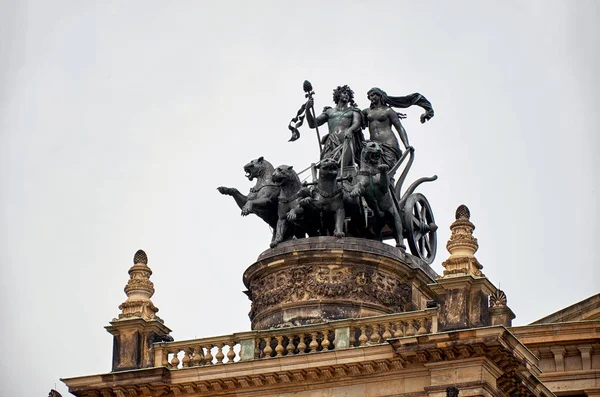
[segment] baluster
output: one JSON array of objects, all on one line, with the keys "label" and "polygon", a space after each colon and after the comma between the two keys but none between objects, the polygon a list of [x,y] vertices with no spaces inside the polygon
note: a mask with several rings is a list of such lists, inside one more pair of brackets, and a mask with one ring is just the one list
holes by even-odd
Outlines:
[{"label": "baluster", "polygon": [[[336,348],[338,344],[338,336],[339,336],[341,340],[341,335],[338,335],[336,330],[334,329],[335,330],[327,331],[329,334],[329,335],[333,336],[329,342],[329,350],[332,350]],[[342,347],[344,345],[343,341],[342,343]],[[328,341],[331,338],[327,338]]]},{"label": "baluster", "polygon": [[259,359],[263,357],[260,355],[264,353],[264,349],[262,350],[261,351],[260,347],[262,340],[261,338],[257,336],[254,341],[255,343],[255,348],[254,357],[255,359]]},{"label": "baluster", "polygon": [[213,360],[212,351],[211,351],[214,346],[215,345],[209,344],[206,346],[207,351],[205,355],[205,365],[211,365],[213,364]]},{"label": "baluster", "polygon": [[224,343],[219,343],[217,346],[217,353],[215,357],[217,361],[216,364],[222,364],[225,356],[222,350],[223,350]]},{"label": "baluster", "polygon": [[319,346],[319,344],[317,340],[317,332],[311,332],[311,341],[309,345],[309,352],[312,353],[317,352],[317,350]]},{"label": "baluster", "polygon": [[182,366],[185,368],[190,367],[191,358],[193,350],[192,348],[186,348],[188,349],[184,349],[184,355],[182,361]]},{"label": "baluster", "polygon": [[179,358],[178,357],[179,349],[176,349],[174,352],[173,358],[171,360],[170,365],[171,363],[171,368],[176,369],[177,369],[180,362]]},{"label": "baluster", "polygon": [[303,333],[301,334],[300,334],[298,346],[298,353],[300,354],[304,354],[306,351],[307,346],[305,342],[305,334]]},{"label": "baluster", "polygon": [[404,335],[403,331],[404,323],[401,321],[397,321],[396,324],[396,328],[394,333],[394,337],[403,337]]},{"label": "baluster", "polygon": [[386,323],[385,326],[385,330],[382,336],[384,340],[388,339],[392,337],[392,334],[390,330],[391,328],[391,323]]},{"label": "baluster", "polygon": [[279,357],[283,356],[284,349],[283,344],[283,336],[281,335],[277,336],[276,335],[277,345],[275,348],[276,356]]},{"label": "baluster", "polygon": [[368,340],[368,338],[366,334],[366,326],[362,325],[364,326],[360,326],[361,333],[359,337],[359,346],[364,346]]},{"label": "baluster", "polygon": [[414,325],[414,321],[415,320],[411,319],[407,321],[407,328],[405,334],[407,336],[414,336],[416,332],[415,333]]},{"label": "baluster", "polygon": [[323,350],[328,351],[330,347],[331,344],[329,340],[329,330],[324,330],[323,333],[323,339],[321,344],[323,348]]},{"label": "baluster", "polygon": [[430,332],[433,333],[437,333],[438,331],[438,318],[437,313],[433,315],[431,319],[431,325]]},{"label": "baluster", "polygon": [[355,335],[356,329],[356,327],[350,327],[349,344],[350,347],[355,347],[356,339]]},{"label": "baluster", "polygon": [[204,354],[203,353],[203,349],[201,345],[197,345],[194,350],[194,354],[193,358],[192,365],[197,366],[201,366],[203,363]]},{"label": "baluster", "polygon": [[273,350],[270,345],[271,339],[273,338],[269,337],[266,337],[265,340],[266,343],[263,351],[264,353],[264,357],[271,357]]},{"label": "baluster", "polygon": [[371,343],[375,344],[380,342],[379,325],[378,326],[377,324],[372,326],[372,332],[370,340]]},{"label": "baluster", "polygon": [[289,336],[288,334],[288,343],[286,348],[287,352],[287,355],[293,355],[295,350],[294,341],[294,335],[290,334]]},{"label": "baluster", "polygon": [[426,318],[423,318],[419,320],[420,324],[420,326],[417,332],[417,335],[427,334],[428,332],[425,326],[426,322]]},{"label": "baluster", "polygon": [[166,349],[163,350],[161,361],[163,367],[169,367],[170,363],[169,365],[168,357],[169,351]]},{"label": "baluster", "polygon": [[234,350],[234,347],[236,343],[235,341],[231,341],[227,344],[229,345],[229,350],[227,353],[228,363],[233,363],[236,356],[236,354]]}]

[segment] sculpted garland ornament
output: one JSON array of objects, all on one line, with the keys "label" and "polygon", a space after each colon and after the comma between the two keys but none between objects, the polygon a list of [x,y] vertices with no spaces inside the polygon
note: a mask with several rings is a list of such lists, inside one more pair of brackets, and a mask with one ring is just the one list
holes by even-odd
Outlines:
[{"label": "sculpted garland ornament", "polygon": [[[243,166],[249,180],[258,180],[246,196],[234,188],[218,187],[219,193],[232,196],[244,216],[253,213],[265,221],[273,230],[270,247],[275,247],[285,241],[315,236],[355,237],[380,240],[394,239],[397,248],[405,251],[405,238],[412,254],[431,264],[435,257],[437,246],[436,225],[431,207],[425,196],[414,192],[421,183],[437,180],[437,176],[418,178],[403,192],[402,187],[414,160],[415,149],[409,144],[408,136],[400,120],[408,116],[393,110],[418,105],[426,111],[419,117],[422,124],[434,117],[433,105],[420,93],[394,97],[379,88],[371,88],[366,94],[371,106],[361,110],[355,102],[353,90],[347,85],[339,86],[333,90],[334,107],[326,106],[319,115],[314,111],[314,91],[311,82],[305,81],[303,85],[306,100],[288,126],[292,133],[291,142],[300,138],[300,128],[306,118],[309,128],[316,130],[320,155],[319,161],[297,173],[291,165],[281,165],[275,168],[262,156]],[[321,137],[318,127],[327,124],[328,133]],[[369,140],[365,140],[362,130],[369,130]],[[313,177],[311,182],[301,182],[301,178]],[[394,175],[403,167],[396,182]],[[404,146],[404,153],[399,142]]]}]

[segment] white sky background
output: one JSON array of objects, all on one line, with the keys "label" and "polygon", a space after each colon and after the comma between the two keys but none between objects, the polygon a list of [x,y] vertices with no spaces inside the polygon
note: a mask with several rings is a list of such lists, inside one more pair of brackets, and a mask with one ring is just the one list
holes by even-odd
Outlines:
[{"label": "white sky background", "polygon": [[2,320],[0,374],[1,396],[44,396],[55,385],[64,396],[68,393],[58,378],[110,372],[113,338],[102,328],[118,314],[134,252],[141,247],[147,252],[156,290],[153,300],[177,340],[249,330],[249,301],[243,293],[242,273],[269,244],[269,228],[257,217],[242,218],[233,200],[217,193],[216,186],[234,186],[246,193],[253,183],[246,180],[241,166],[262,154],[275,165],[286,163],[302,169],[319,156],[314,132],[303,126],[301,140],[290,144],[287,124],[303,101],[302,81],[309,78],[316,92],[316,109],[332,104],[331,91],[337,85],[350,84],[360,107],[367,107],[366,91],[375,85],[396,96],[419,91],[432,102],[436,116],[423,126],[418,122],[421,108],[410,108],[404,124],[417,156],[408,181],[438,173],[439,180],[418,188],[429,199],[440,227],[438,255],[433,267],[439,274],[455,209],[462,202],[470,208],[485,274],[505,291],[518,324],[526,324],[600,291],[598,242],[599,132],[600,6],[594,1],[416,2],[254,2],[165,2],[161,1],[95,2],[58,1],[0,1],[0,245]]}]

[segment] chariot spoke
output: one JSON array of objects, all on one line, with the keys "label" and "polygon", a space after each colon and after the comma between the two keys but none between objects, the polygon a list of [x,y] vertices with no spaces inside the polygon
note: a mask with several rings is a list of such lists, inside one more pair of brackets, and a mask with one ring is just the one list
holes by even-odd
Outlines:
[{"label": "chariot spoke", "polygon": [[420,219],[425,222],[427,221],[427,207],[421,205],[421,214]]},{"label": "chariot spoke", "polygon": [[429,234],[426,234],[423,238],[425,241],[425,247],[427,251],[427,253],[429,256],[432,252],[430,240],[430,238]]},{"label": "chariot spoke", "polygon": [[412,221],[416,228],[420,228],[421,221],[420,223],[420,221],[417,217],[413,216],[412,217],[411,216],[412,220]]},{"label": "chariot spoke", "polygon": [[420,211],[418,207],[418,203],[415,203],[413,209],[413,213],[416,218],[420,220]]},{"label": "chariot spoke", "polygon": [[421,239],[422,236],[419,230],[418,229],[414,229],[413,232],[413,240],[417,242]]}]

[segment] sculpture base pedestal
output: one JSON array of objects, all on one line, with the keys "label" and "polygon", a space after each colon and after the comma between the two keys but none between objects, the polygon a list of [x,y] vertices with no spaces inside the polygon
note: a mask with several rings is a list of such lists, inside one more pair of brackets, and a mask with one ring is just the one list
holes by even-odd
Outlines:
[{"label": "sculpture base pedestal", "polygon": [[321,323],[327,321],[370,316],[424,309],[431,295],[426,286],[436,278],[435,272],[423,261],[396,248],[378,241],[355,238],[313,237],[281,243],[278,247],[263,252],[255,263],[244,272],[244,280],[252,305],[250,316],[253,330]]}]

